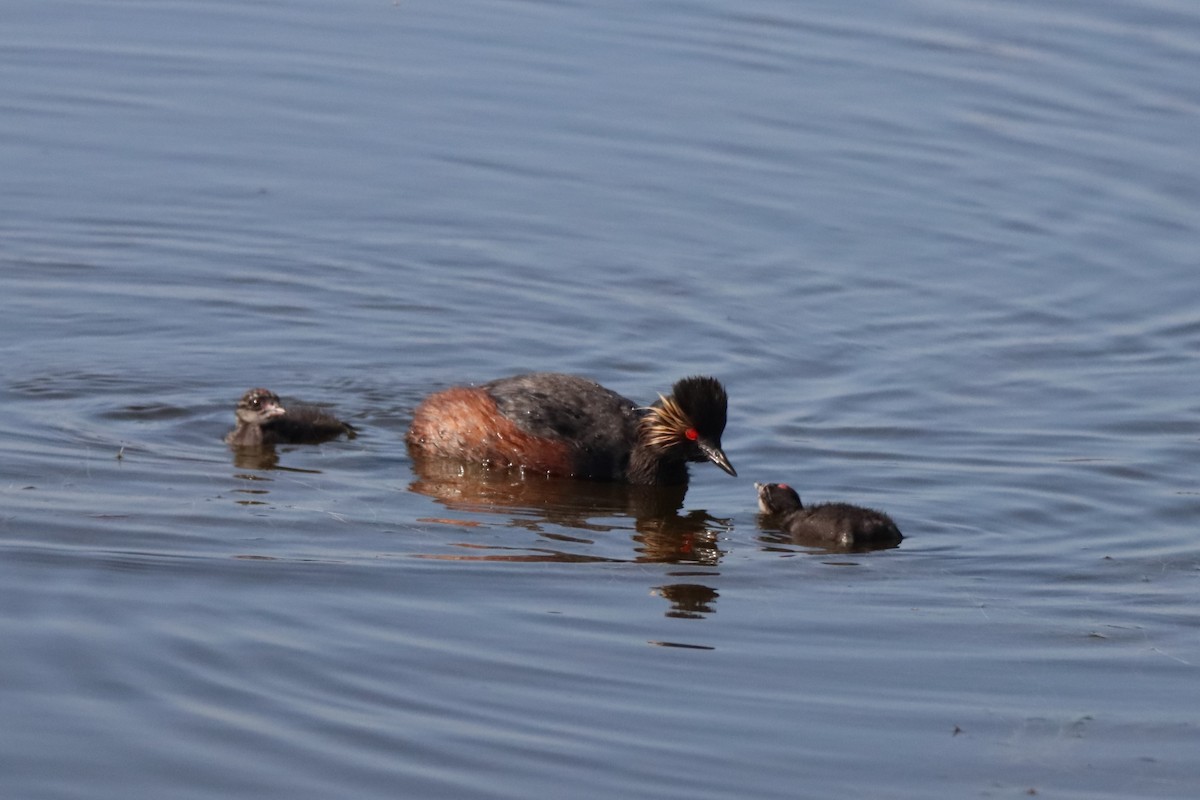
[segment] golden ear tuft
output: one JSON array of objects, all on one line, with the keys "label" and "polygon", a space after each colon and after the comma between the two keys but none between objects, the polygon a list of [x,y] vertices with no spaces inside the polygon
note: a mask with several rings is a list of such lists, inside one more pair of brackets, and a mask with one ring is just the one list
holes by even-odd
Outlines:
[{"label": "golden ear tuft", "polygon": [[693,429],[694,425],[673,397],[660,395],[660,404],[645,409],[646,413],[640,422],[646,444],[652,447],[665,448],[676,444],[687,437],[687,432]]}]

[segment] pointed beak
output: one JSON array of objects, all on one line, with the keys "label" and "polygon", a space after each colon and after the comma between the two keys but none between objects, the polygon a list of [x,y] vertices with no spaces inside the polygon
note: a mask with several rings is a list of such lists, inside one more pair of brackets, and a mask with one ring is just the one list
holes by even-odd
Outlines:
[{"label": "pointed beak", "polygon": [[697,442],[700,449],[707,459],[718,466],[724,471],[730,475],[736,477],[737,475],[736,471],[719,445],[704,441]]},{"label": "pointed beak", "polygon": [[286,414],[286,409],[281,404],[275,403],[270,403],[263,408],[261,412],[266,419],[271,419]]}]

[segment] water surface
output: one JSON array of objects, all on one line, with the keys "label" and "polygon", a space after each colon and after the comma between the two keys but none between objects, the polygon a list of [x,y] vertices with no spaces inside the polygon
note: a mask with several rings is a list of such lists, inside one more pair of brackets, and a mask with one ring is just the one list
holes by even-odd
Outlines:
[{"label": "water surface", "polygon": [[[1200,293],[1195,275],[1200,209],[1200,12],[1185,2],[828,4],[468,2],[200,3],[8,3],[0,30],[0,242],[0,709],[0,795],[23,798],[632,797],[1193,797],[1197,794],[1200,454]],[[682,501],[611,486],[414,466],[402,444],[411,409],[431,390],[538,368],[583,373],[643,403],[688,373],[720,376],[732,396],[724,444],[740,478],[700,465]],[[888,510],[908,537],[896,550],[843,554],[799,546],[759,526],[753,481],[787,480],[809,501],[842,499]],[[278,449],[270,461],[240,459],[222,444],[238,395],[255,385],[335,409],[362,431],[356,440]]]}]

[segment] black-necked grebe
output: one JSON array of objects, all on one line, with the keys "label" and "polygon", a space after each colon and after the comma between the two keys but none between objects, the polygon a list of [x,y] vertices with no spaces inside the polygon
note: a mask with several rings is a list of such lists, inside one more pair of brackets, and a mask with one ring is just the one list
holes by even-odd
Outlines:
[{"label": "black-necked grebe", "polygon": [[797,492],[785,483],[756,483],[759,507],[763,514],[778,517],[778,528],[801,540],[818,540],[848,547],[895,544],[903,538],[894,521],[885,513],[840,502],[819,504],[809,507],[803,506]]},{"label": "black-necked grebe", "polygon": [[554,475],[646,485],[687,485],[687,462],[712,462],[731,475],[737,474],[720,446],[727,414],[727,394],[719,381],[710,377],[688,377],[677,382],[670,393],[646,409],[589,379],[559,373],[531,373],[493,381],[476,387],[455,387],[429,396],[417,408],[406,438],[413,456],[436,456],[499,467],[514,467]]},{"label": "black-necked grebe", "polygon": [[253,447],[280,444],[314,444],[330,440],[344,434],[353,439],[356,434],[355,428],[322,409],[308,406],[295,406],[285,409],[276,394],[264,388],[256,388],[248,391],[241,398],[236,409],[237,426],[226,437],[225,441],[236,447]]}]

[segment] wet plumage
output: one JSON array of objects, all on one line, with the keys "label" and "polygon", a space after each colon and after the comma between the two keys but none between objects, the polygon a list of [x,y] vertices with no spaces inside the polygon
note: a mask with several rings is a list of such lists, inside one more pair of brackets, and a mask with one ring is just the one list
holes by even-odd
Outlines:
[{"label": "wet plumage", "polygon": [[690,377],[676,382],[670,394],[645,408],[588,379],[559,373],[528,373],[472,387],[455,387],[429,396],[416,410],[406,439],[414,457],[442,457],[503,468],[518,468],[545,474],[650,485],[687,485],[687,462],[711,461],[732,475],[737,475],[720,446],[727,414],[727,395],[719,381],[710,377]]},{"label": "wet plumage", "polygon": [[285,408],[276,394],[264,388],[256,388],[248,391],[241,398],[236,409],[237,426],[226,436],[226,442],[237,447],[254,447],[281,444],[314,444],[330,440],[342,435],[354,438],[356,430],[324,409],[296,404]]},{"label": "wet plumage", "polygon": [[895,544],[903,538],[894,521],[885,513],[876,510],[838,502],[826,503],[805,507],[796,491],[786,484],[776,483],[756,483],[760,511],[765,515],[775,518],[776,526],[801,541],[819,541],[846,547]]}]

